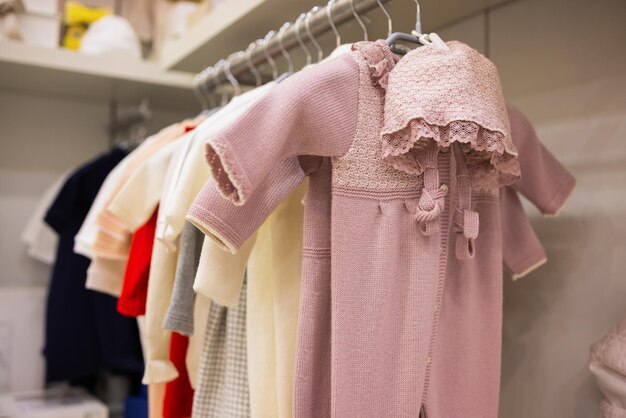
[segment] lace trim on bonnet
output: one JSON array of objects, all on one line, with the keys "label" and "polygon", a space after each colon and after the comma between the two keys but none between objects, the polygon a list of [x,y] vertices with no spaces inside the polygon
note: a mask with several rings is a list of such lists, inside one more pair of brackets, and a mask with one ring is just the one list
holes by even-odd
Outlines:
[{"label": "lace trim on bonnet", "polygon": [[440,149],[459,142],[465,152],[473,189],[492,189],[515,182],[520,175],[517,153],[510,136],[510,127],[505,104],[496,68],[489,60],[476,51],[459,42],[448,42],[449,50],[443,50],[432,47],[422,47],[410,52],[398,62],[384,40],[373,42],[359,42],[352,47],[362,54],[370,69],[372,78],[377,85],[385,90],[384,124],[381,133],[383,159],[398,170],[413,174],[423,174],[425,167],[422,162],[427,144],[434,141]]},{"label": "lace trim on bonnet", "polygon": [[429,236],[438,229],[439,219],[445,205],[445,193],[439,184],[437,154],[441,148],[451,148],[456,165],[457,189],[457,207],[454,213],[454,225],[457,236],[455,250],[456,257],[461,260],[473,258],[475,250],[474,243],[479,231],[479,216],[472,208],[471,189],[492,189],[515,182],[520,176],[517,152],[511,140],[508,116],[495,66],[478,52],[459,42],[448,42],[449,51],[430,47],[422,47],[410,52],[399,63],[384,40],[374,42],[359,42],[352,47],[364,57],[375,85],[385,90],[384,120],[381,136],[382,159],[397,170],[412,174],[423,174],[424,184],[414,215],[422,233]]}]

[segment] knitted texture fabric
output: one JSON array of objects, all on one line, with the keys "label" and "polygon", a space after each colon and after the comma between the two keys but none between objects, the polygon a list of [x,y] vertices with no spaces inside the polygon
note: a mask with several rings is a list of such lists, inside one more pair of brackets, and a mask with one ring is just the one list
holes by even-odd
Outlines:
[{"label": "knitted texture fabric", "polygon": [[194,306],[195,294],[193,288],[193,284],[198,268],[204,235],[192,225],[187,223],[183,229],[180,239],[180,250],[178,256],[176,271],[170,303],[163,324],[163,328],[168,330],[175,331],[183,335],[189,336],[194,333]]},{"label": "knitted texture fabric", "polygon": [[[415,147],[420,153],[421,173],[398,170],[384,159],[381,132],[387,117],[386,96],[393,87],[395,73],[413,71],[407,66],[395,65],[395,58],[379,43],[361,44],[353,53],[303,71],[286,79],[235,123],[207,141],[207,159],[220,194],[243,208],[280,163],[298,156],[333,157],[323,160],[317,171],[309,173],[309,193],[305,200],[303,270],[294,391],[294,417],[374,417],[457,416],[494,417],[494,397],[497,412],[497,390],[492,382],[499,380],[499,343],[492,336],[483,342],[482,324],[498,337],[502,305],[496,281],[501,281],[502,263],[498,188],[500,177],[498,170],[484,170],[491,177],[488,190],[471,187],[472,150],[458,142],[440,148],[434,140]],[[448,287],[456,288],[460,282],[472,286],[471,293],[449,292],[462,300],[458,310],[451,299],[445,315]],[[486,369],[476,381],[467,372],[480,366],[488,353]],[[471,387],[471,400],[459,391],[459,384]],[[446,388],[459,368],[464,376]],[[454,361],[458,358],[473,366],[465,368]],[[418,54],[440,53],[425,47]],[[553,172],[561,181],[565,176],[557,169]],[[459,81],[459,89],[468,88],[466,81]],[[542,162],[541,153],[528,156]],[[488,286],[485,295],[480,292],[485,282]],[[560,197],[572,191],[564,187]],[[462,313],[470,313],[468,325]],[[501,122],[508,126],[507,114]],[[492,166],[490,154],[485,161]],[[457,267],[449,270],[451,260]],[[487,96],[475,100],[492,100]]]},{"label": "knitted texture fabric", "polygon": [[[505,184],[511,184],[519,178],[519,167],[516,161],[517,152],[511,140],[508,116],[496,68],[489,60],[476,51],[459,42],[448,42],[448,49],[429,47],[418,48],[410,52],[393,67],[390,62],[386,67],[390,73],[385,87],[384,124],[382,131],[382,158],[399,170],[411,173],[420,173],[424,171],[420,158],[427,143],[432,140],[440,147],[447,147],[454,143],[464,144],[473,186],[486,189],[493,189]],[[354,49],[375,50],[377,58],[380,49],[389,50],[384,40],[373,43],[356,43]]]},{"label": "knitted texture fabric", "polygon": [[248,381],[246,347],[246,285],[244,281],[238,305],[232,308],[226,308],[214,303],[212,304],[206,332],[204,346],[199,366],[198,381],[193,402],[192,418],[246,418],[250,416],[250,404],[248,388]]},{"label": "knitted texture fabric", "polygon": [[605,397],[600,406],[599,418],[621,418],[626,417],[626,355],[624,355],[626,346],[626,319],[621,321],[606,335],[591,346],[589,367],[598,387]]},{"label": "knitted texture fabric", "polygon": [[475,255],[473,259],[459,260],[453,253],[449,254],[441,311],[425,407],[428,417],[497,417],[500,385],[500,360],[502,336],[502,267],[516,277],[523,276],[546,261],[546,255],[523,209],[517,193],[523,193],[532,204],[544,211],[555,212],[562,208],[575,185],[575,179],[540,142],[528,119],[518,110],[508,104],[512,139],[518,151],[522,177],[514,185],[491,191],[473,191],[472,196],[473,207],[481,219],[479,234],[475,242]]}]

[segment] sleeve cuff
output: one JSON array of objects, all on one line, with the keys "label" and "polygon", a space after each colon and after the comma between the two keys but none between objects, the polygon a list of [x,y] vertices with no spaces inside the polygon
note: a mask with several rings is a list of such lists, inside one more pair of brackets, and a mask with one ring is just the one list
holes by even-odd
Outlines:
[{"label": "sleeve cuff", "polygon": [[216,304],[227,308],[231,308],[237,306],[240,298],[240,289],[236,292],[230,292],[229,294],[221,293],[215,290],[211,291],[203,288],[201,284],[196,281],[193,287],[196,292],[204,297],[209,299]]},{"label": "sleeve cuff", "polygon": [[179,234],[178,235],[174,233],[174,230],[170,224],[165,221],[159,221],[156,231],[155,236],[158,241],[164,245],[168,252],[173,252],[177,250],[176,239],[178,238]]},{"label": "sleeve cuff", "polygon": [[172,362],[168,360],[151,360],[146,363],[144,375],[142,381],[145,384],[152,384],[169,382],[177,378],[179,374],[176,368]]},{"label": "sleeve cuff", "polygon": [[118,298],[121,293],[123,282],[123,278],[126,265],[126,260],[114,260],[104,259],[95,257],[87,271],[87,278],[85,286],[88,289],[111,295]]},{"label": "sleeve cuff", "polygon": [[194,334],[194,320],[193,316],[174,311],[171,309],[168,311],[163,324],[163,328],[167,330],[174,331],[178,333],[188,337]]},{"label": "sleeve cuff", "polygon": [[107,211],[112,215],[131,232],[135,231],[148,221],[148,219],[144,219],[140,216],[136,216],[119,205],[114,202],[107,207]]},{"label": "sleeve cuff", "polygon": [[244,172],[236,156],[236,153],[230,148],[227,140],[222,136],[214,136],[206,144],[206,160],[210,167],[211,175],[215,181],[222,196],[226,199],[231,201],[236,205],[243,205],[252,193],[252,185],[248,177]]},{"label": "sleeve cuff", "polygon": [[547,258],[545,252],[541,250],[524,258],[524,259],[511,266],[505,266],[506,271],[510,274],[513,280],[515,281],[526,276],[547,262]]},{"label": "sleeve cuff", "polygon": [[576,179],[570,175],[562,184],[559,188],[554,198],[551,202],[546,211],[543,212],[543,215],[547,217],[554,217],[558,216],[560,212],[563,208],[567,202],[569,198],[575,189],[576,183]]},{"label": "sleeve cuff", "polygon": [[213,213],[203,207],[196,205],[192,205],[186,217],[187,220],[201,231],[208,237],[214,241],[219,247],[228,251],[235,255],[245,241],[236,230]]}]

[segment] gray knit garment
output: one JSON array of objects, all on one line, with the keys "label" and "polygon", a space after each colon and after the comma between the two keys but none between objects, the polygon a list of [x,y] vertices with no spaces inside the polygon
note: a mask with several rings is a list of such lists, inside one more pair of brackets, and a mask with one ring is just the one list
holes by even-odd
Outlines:
[{"label": "gray knit garment", "polygon": [[205,235],[190,223],[185,223],[180,239],[177,266],[171,299],[169,306],[163,325],[164,329],[175,331],[183,335],[190,336],[194,331],[193,327],[194,317],[193,318],[195,296],[193,285],[198,267],[204,236]]}]

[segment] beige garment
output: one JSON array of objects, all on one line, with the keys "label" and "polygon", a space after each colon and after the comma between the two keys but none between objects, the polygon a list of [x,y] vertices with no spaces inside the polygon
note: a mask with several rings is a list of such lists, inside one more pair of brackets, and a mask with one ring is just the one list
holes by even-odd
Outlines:
[{"label": "beige garment", "polygon": [[204,341],[212,303],[210,299],[201,294],[196,294],[194,305],[194,332],[189,338],[189,342],[186,357],[186,366],[192,388],[196,388],[198,381],[198,370],[202,352]]},{"label": "beige garment", "polygon": [[[108,247],[106,241],[108,236],[113,237],[128,238],[128,229],[117,217],[108,211],[109,206],[121,188],[125,185],[128,180],[142,164],[156,153],[164,146],[182,136],[188,128],[197,125],[201,119],[197,117],[197,120],[189,120],[169,126],[146,140],[146,143],[129,157],[127,165],[121,174],[118,182],[113,189],[109,199],[104,205],[104,210],[97,217],[97,223],[100,228],[99,234],[93,246],[96,253],[106,256]],[[101,245],[103,252],[99,252]]]},{"label": "beige garment", "polygon": [[204,141],[209,137],[230,124],[243,114],[259,99],[263,97],[274,87],[276,83],[271,82],[236,97],[227,105],[207,118],[205,122],[198,126],[195,131],[195,135],[189,142],[183,153],[183,159],[176,169],[172,196],[164,206],[164,217],[157,223],[156,238],[171,248],[180,235],[185,224],[185,215],[198,193],[210,178],[210,172],[204,156]]},{"label": "beige garment", "polygon": [[106,245],[106,255],[111,258],[122,258],[128,255],[132,233],[138,229],[148,221],[161,199],[169,166],[175,155],[188,139],[190,134],[186,134],[164,145],[156,152],[142,163],[120,188],[117,193],[110,201],[105,211],[110,219],[114,218],[125,228],[125,232],[117,236],[108,235],[108,242],[101,241],[100,251],[104,251]]},{"label": "beige garment", "polygon": [[302,241],[303,207],[301,203],[307,187],[305,182],[275,209],[258,231],[255,237],[250,238],[235,255],[231,255],[215,244],[209,234],[205,240],[194,287],[196,292],[226,306],[233,306],[238,299],[246,264],[248,269],[247,324],[248,354],[248,367],[250,390],[251,416],[255,418],[266,417],[291,418],[292,390],[300,285]]},{"label": "beige garment", "polygon": [[[119,296],[122,288],[125,268],[130,247],[131,233],[147,222],[158,203],[163,186],[164,176],[177,141],[161,141],[158,145],[152,137],[120,163],[120,170],[116,169],[105,182],[104,192],[95,199],[98,205],[91,210],[84,225],[76,239],[75,247],[83,253],[87,252],[93,260],[88,271],[86,288],[95,290],[115,296]],[[123,226],[124,232],[111,235],[110,231],[104,232],[96,220],[106,210],[110,219],[116,218],[116,223]],[[107,205],[113,205],[120,208],[121,214],[108,213]],[[152,155],[139,162],[142,157],[135,157],[148,154],[146,147],[151,149]],[[131,165],[135,169],[129,173]],[[129,176],[123,181],[124,174]]]},{"label": "beige garment", "polygon": [[45,215],[69,176],[70,172],[67,172],[62,175],[51,185],[46,190],[39,200],[28,222],[21,235],[21,241],[27,245],[27,252],[28,256],[49,265],[53,264],[55,260],[58,241],[58,235],[44,220]]},{"label": "beige garment", "polygon": [[166,383],[155,383],[148,385],[148,414],[149,418],[163,418],[163,409]]},{"label": "beige garment", "polygon": [[[146,222],[160,201],[158,218],[162,218],[162,208],[166,206],[171,196],[173,182],[188,142],[194,134],[190,132],[179,139],[165,145],[142,164],[120,189],[109,205],[109,212],[114,216],[130,231],[134,231]],[[162,329],[163,320],[171,294],[177,259],[177,251],[171,251],[159,242],[155,241],[153,251],[148,289],[148,297],[146,311],[146,382],[174,380],[178,373],[169,359],[169,349],[170,333]],[[196,315],[194,317],[196,333],[190,337],[187,358],[187,364],[192,386],[196,383],[195,372],[198,367],[210,304],[210,300],[206,298],[197,298],[195,306]]]}]

